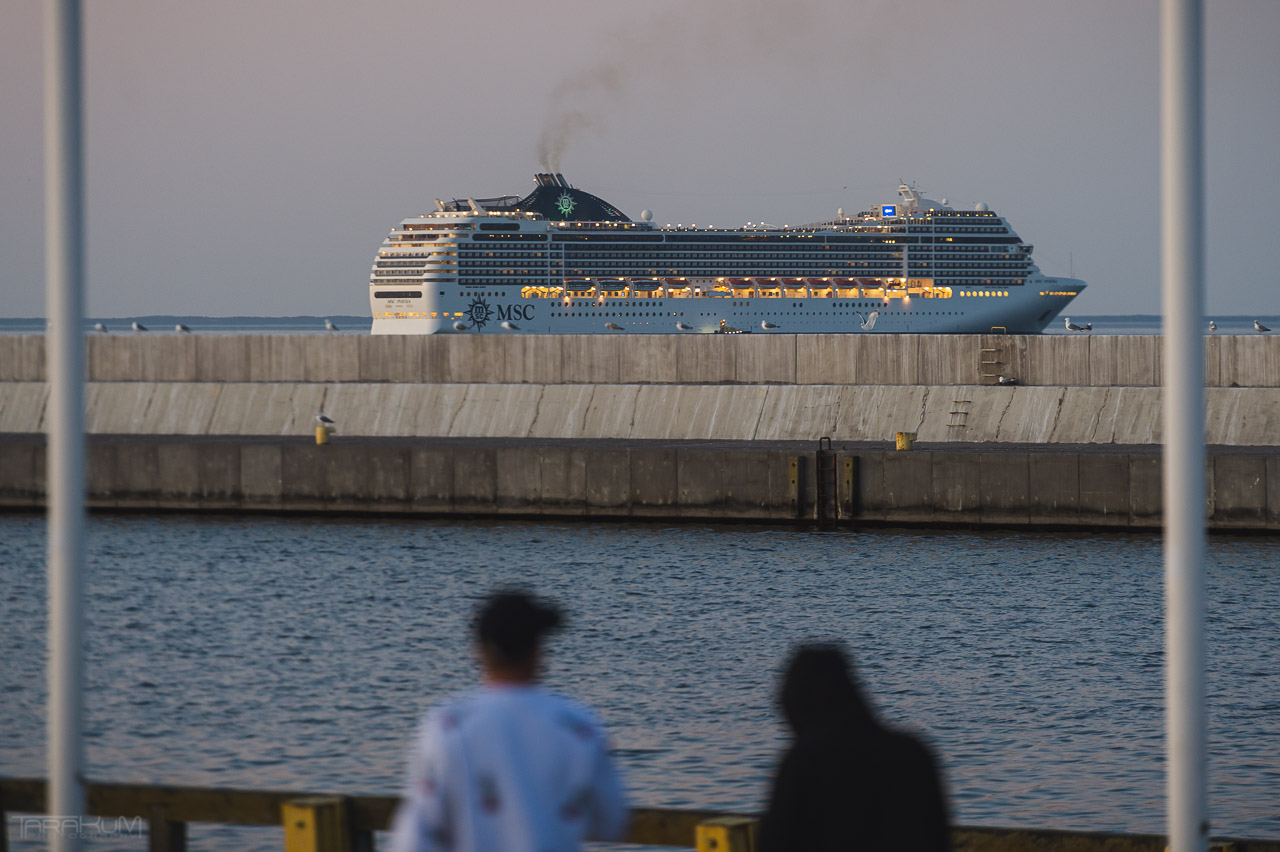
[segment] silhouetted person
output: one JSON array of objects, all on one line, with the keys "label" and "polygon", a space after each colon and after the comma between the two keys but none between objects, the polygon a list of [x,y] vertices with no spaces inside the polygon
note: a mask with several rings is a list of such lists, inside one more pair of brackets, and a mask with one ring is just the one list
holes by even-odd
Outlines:
[{"label": "silhouetted person", "polygon": [[940,775],[930,751],[915,737],[887,728],[878,721],[862,695],[843,651],[835,645],[802,646],[792,657],[782,683],[780,702],[795,739],[780,764],[760,831],[760,852],[827,852],[831,850],[950,850],[947,810]]},{"label": "silhouetted person", "polygon": [[627,812],[620,780],[612,764],[603,730],[590,709],[539,686],[543,637],[561,626],[560,612],[521,592],[505,592],[494,595],[480,608],[475,625],[483,682],[479,688],[451,699],[426,715],[409,764],[409,787],[393,822],[392,852],[448,850],[484,852],[567,852],[578,849],[584,840],[619,840],[627,827]]}]

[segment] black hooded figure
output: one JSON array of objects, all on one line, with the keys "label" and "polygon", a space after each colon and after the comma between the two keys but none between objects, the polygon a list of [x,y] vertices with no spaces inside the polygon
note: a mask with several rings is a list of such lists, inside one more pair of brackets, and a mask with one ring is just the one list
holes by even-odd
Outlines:
[{"label": "black hooded figure", "polygon": [[874,716],[857,685],[844,651],[836,645],[807,645],[795,651],[783,679],[780,698],[783,712],[795,738],[778,769],[767,810],[760,827],[759,852],[827,852],[831,850],[951,850],[947,809],[940,775],[930,751],[915,737],[884,727]]}]

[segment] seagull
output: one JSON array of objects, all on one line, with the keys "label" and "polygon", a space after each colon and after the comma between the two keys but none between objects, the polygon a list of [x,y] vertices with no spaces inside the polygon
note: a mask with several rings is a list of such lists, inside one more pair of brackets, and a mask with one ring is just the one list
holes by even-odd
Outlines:
[{"label": "seagull", "polygon": [[762,320],[760,324],[762,328],[766,330],[775,329],[781,327],[766,320]]},{"label": "seagull", "polygon": [[174,328],[175,332],[182,333],[190,333],[190,328],[183,324],[176,324]]},{"label": "seagull", "polygon": [[331,331],[338,331],[340,328],[329,319],[327,317],[324,322],[326,330]]},{"label": "seagull", "polygon": [[94,330],[100,333],[108,333],[106,326],[100,322],[96,322],[94,325]]},{"label": "seagull", "polygon": [[1208,325],[1210,333],[1216,333],[1217,328],[1216,323],[1212,320],[1210,320]]},{"label": "seagull", "polygon": [[998,377],[998,384],[1003,385],[1017,385],[1020,381],[1015,377],[1011,377],[1002,375]]},{"label": "seagull", "polygon": [[1261,333],[1265,333],[1270,331],[1270,328],[1262,324],[1257,320],[1255,319],[1253,323],[1255,330]]},{"label": "seagull", "polygon": [[612,331],[621,331],[625,328],[611,321],[605,323],[605,328]]},{"label": "seagull", "polygon": [[138,332],[144,332],[148,331],[147,327],[135,320],[131,325],[133,331]]},{"label": "seagull", "polygon": [[676,321],[675,326],[679,331],[690,331],[694,328],[680,321]]},{"label": "seagull", "polygon": [[323,426],[327,426],[337,422],[322,412],[318,412],[315,416],[315,420]]},{"label": "seagull", "polygon": [[861,318],[860,328],[865,331],[869,331],[873,330],[879,315],[879,310],[873,310],[868,316],[864,316],[860,311],[854,313]]},{"label": "seagull", "polygon": [[1066,329],[1072,331],[1081,332],[1092,331],[1092,323],[1087,323],[1083,326],[1072,323],[1069,317],[1065,317],[1064,320]]},{"label": "seagull", "polygon": [[521,329],[516,324],[510,321],[501,321],[500,326],[504,329],[510,331],[518,331]]},{"label": "seagull", "polygon": [[468,330],[470,328],[464,323],[457,320],[453,322],[453,327],[455,330],[460,332]]}]

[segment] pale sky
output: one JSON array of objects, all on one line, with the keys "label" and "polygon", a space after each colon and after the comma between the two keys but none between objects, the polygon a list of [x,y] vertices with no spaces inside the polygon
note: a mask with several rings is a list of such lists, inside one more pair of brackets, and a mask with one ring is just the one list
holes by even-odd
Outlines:
[{"label": "pale sky", "polygon": [[[748,220],[793,225],[894,200],[899,179],[961,207],[981,200],[1009,218],[1046,274],[1074,273],[1091,283],[1071,314],[1159,313],[1158,1],[1147,0],[791,0],[773,3],[700,0],[485,2],[306,0],[86,0],[85,5],[88,312],[90,316],[368,314],[368,273],[381,239],[401,218],[433,209],[432,198],[526,194],[539,164],[539,143],[574,127],[560,158],[566,179],[636,217],[647,207],[657,222],[735,226]],[[1274,199],[1280,188],[1280,1],[1208,0],[1206,7],[1207,293],[1210,314],[1280,315]],[[0,2],[0,317],[42,316],[43,296],[42,4],[36,0]]]}]

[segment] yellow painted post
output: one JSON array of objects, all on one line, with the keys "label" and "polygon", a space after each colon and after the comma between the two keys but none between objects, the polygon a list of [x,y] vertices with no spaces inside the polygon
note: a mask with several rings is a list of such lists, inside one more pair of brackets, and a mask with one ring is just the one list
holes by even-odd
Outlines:
[{"label": "yellow painted post", "polygon": [[758,820],[746,817],[722,817],[704,821],[696,826],[695,843],[697,852],[754,852]]},{"label": "yellow painted post", "polygon": [[316,427],[315,432],[316,445],[325,445],[329,443],[330,437],[332,431],[330,427],[322,425]]},{"label": "yellow painted post", "polygon": [[285,852],[351,852],[350,834],[346,800],[340,797],[313,797],[293,800],[282,804],[281,815],[285,838]]},{"label": "yellow painted post", "polygon": [[913,444],[916,439],[917,433],[913,432],[898,432],[895,434],[896,442],[896,449],[900,451],[905,450],[910,450]]}]

